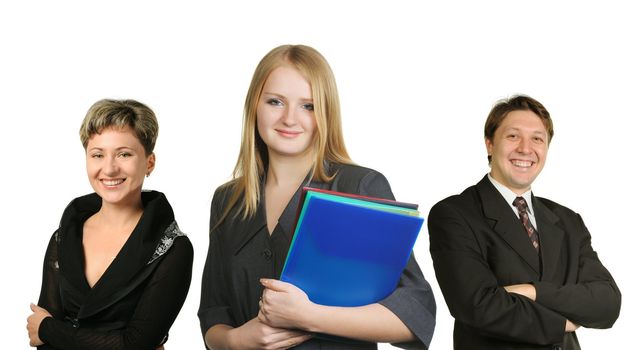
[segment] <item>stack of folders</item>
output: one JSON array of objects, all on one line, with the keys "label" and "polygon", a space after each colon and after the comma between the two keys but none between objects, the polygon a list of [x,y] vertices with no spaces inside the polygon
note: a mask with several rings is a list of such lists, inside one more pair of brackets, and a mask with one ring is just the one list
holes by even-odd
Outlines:
[{"label": "stack of folders", "polygon": [[402,272],[406,265],[424,220],[419,215],[417,205],[413,204],[311,188],[304,188],[294,235],[281,276],[281,280],[293,284],[303,290],[314,303],[333,306],[357,306],[370,304],[382,300],[395,290]]}]

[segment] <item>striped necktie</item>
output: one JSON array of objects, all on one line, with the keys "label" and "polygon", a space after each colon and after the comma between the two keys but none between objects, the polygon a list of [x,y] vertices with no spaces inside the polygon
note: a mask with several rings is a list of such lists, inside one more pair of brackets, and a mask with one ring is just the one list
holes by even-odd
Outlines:
[{"label": "striped necktie", "polygon": [[523,197],[516,197],[514,201],[513,200],[513,205],[517,208],[521,222],[525,229],[535,249],[539,252],[539,238],[537,233],[535,229],[529,219],[529,216],[527,210],[527,203]]}]

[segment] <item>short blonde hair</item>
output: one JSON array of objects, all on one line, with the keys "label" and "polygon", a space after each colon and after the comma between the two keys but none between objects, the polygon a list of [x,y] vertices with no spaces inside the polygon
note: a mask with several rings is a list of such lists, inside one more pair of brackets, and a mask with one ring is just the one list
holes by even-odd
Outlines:
[{"label": "short blonde hair", "polygon": [[272,71],[281,66],[289,66],[297,70],[309,83],[311,87],[315,118],[317,126],[314,140],[315,158],[312,170],[312,178],[327,182],[334,176],[326,173],[325,161],[344,164],[352,163],[345,146],[342,130],[340,104],[335,78],[327,60],[316,50],[306,45],[284,45],[275,48],[264,56],[256,68],[245,100],[241,148],[233,174],[233,182],[234,190],[222,219],[243,195],[243,204],[242,209],[244,218],[255,214],[260,200],[260,181],[267,168],[267,148],[257,131],[257,106],[266,81]]},{"label": "short blonde hair", "polygon": [[93,104],[88,111],[83,121],[79,132],[82,145],[86,149],[89,140],[94,134],[99,134],[105,129],[113,127],[122,128],[129,126],[133,131],[144,148],[146,155],[152,155],[158,135],[158,122],[154,113],[148,106],[135,100],[119,100],[103,99]]}]

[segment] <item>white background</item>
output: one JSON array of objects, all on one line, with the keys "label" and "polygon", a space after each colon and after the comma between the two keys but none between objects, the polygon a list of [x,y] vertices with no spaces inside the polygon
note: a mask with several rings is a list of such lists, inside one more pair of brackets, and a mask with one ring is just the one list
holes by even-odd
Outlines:
[{"label": "white background", "polygon": [[[0,6],[0,210],[2,224],[0,310],[3,349],[26,349],[28,341],[25,326],[29,303],[38,299],[44,249],[68,201],[91,190],[85,174],[84,155],[77,131],[88,106],[101,98],[134,98],[148,104],[157,113],[160,123],[156,169],[144,187],[164,191],[173,205],[178,222],[196,247],[191,293],[170,333],[169,349],[203,348],[196,313],[199,300],[201,274],[208,244],[207,233],[210,200],[215,188],[229,178],[238,153],[243,102],[253,70],[262,56],[276,45],[301,42],[317,48],[330,62],[339,85],[347,146],[356,163],[382,171],[389,178],[397,199],[419,203],[425,215],[434,203],[477,182],[488,170],[483,139],[483,123],[494,101],[512,94],[526,93],[544,103],[553,116],[556,131],[546,167],[532,189],[538,196],[546,196],[581,213],[593,236],[593,244],[605,266],[612,272],[624,295],[622,314],[612,330],[578,330],[584,349],[603,349],[628,343],[631,324],[635,325],[631,258],[634,254],[634,151],[636,56],[634,51],[635,13],[627,1],[446,1],[442,2],[368,1],[243,1],[210,2],[116,1],[4,1]],[[416,245],[415,255],[433,287],[438,305],[437,325],[431,349],[452,349],[452,320],[436,282],[428,249],[428,232],[424,228]]]}]

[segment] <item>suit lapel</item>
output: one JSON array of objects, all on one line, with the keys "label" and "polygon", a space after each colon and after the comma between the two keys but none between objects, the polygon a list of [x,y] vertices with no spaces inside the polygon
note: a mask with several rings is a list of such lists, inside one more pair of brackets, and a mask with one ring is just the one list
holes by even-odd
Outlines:
[{"label": "suit lapel", "polygon": [[[255,215],[245,220],[225,220],[230,226],[227,227],[227,232],[232,232],[232,234],[227,236],[232,242],[230,246],[234,255],[238,254],[241,249],[259,232],[267,225],[266,217],[265,215],[264,200],[261,200],[257,211]],[[234,213],[230,213],[229,215],[234,215]],[[241,233],[239,235],[235,233]],[[238,215],[243,215],[239,213]]]},{"label": "suit lapel", "polygon": [[306,185],[303,183],[297,190],[290,200],[280,217],[278,223],[280,228],[286,237],[288,242],[291,242],[294,234],[295,226],[298,214],[298,208],[302,194],[302,188]]},{"label": "suit lapel", "polygon": [[78,301],[78,309],[84,302],[85,296],[89,293],[91,289],[86,280],[84,268],[84,253],[82,240],[83,234],[83,225],[86,220],[100,209],[101,205],[101,198],[95,194],[91,194],[74,199],[69,205],[64,212],[59,229],[60,241],[58,251],[59,255],[58,257],[62,282],[69,291],[72,292]]},{"label": "suit lapel", "polygon": [[158,264],[147,265],[164,234],[166,227],[175,219],[171,208],[163,194],[156,192],[142,192],[142,200],[144,207],[144,212],[130,236],[114,260],[101,277],[89,292],[78,314],[78,318],[87,318],[112,305],[124,297],[141,283]]},{"label": "suit lapel", "polygon": [[537,231],[539,238],[542,262],[542,279],[549,279],[554,269],[559,266],[559,261],[563,240],[564,231],[557,225],[559,218],[548,208],[543,204],[541,200],[533,196],[532,198],[535,215],[537,222]]},{"label": "suit lapel", "polygon": [[143,269],[147,262],[150,258],[147,252],[151,247],[145,246],[140,236],[144,234],[138,225],[133,231],[130,236],[113,261],[90,291],[83,306],[78,314],[78,318],[87,318],[108,307],[118,301],[121,297],[126,295],[127,291],[121,295],[122,290],[127,290],[133,278],[139,271]]},{"label": "suit lapel", "polygon": [[295,231],[296,222],[298,218],[300,201],[303,193],[303,188],[307,187],[324,189],[328,189],[328,184],[315,180],[311,181],[308,174],[306,178],[293,195],[279,219],[279,225],[290,243],[293,238]]},{"label": "suit lapel", "polygon": [[486,175],[477,185],[477,189],[481,198],[484,214],[489,220],[491,227],[538,275],[541,273],[540,262],[540,258],[530,241],[526,232],[521,223],[503,197],[492,184]]},{"label": "suit lapel", "polygon": [[[277,226],[274,231],[281,230],[289,243],[293,238],[302,191],[303,187],[309,187],[327,189],[329,185],[316,180],[312,181],[310,177],[312,172],[309,172],[290,200],[279,218]],[[235,220],[237,226],[233,227],[231,232],[245,232],[244,236],[237,240],[232,251],[236,254],[262,229],[267,225],[266,214],[264,200],[265,196],[264,189],[266,178],[264,176],[261,185],[261,200],[256,214],[251,218],[247,220]]]}]

